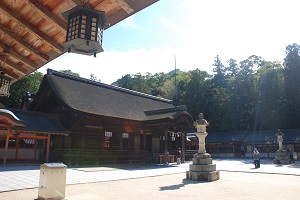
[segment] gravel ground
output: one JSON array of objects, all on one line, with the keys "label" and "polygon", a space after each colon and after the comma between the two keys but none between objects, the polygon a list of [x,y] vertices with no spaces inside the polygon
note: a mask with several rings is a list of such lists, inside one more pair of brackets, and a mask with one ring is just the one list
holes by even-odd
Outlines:
[{"label": "gravel ground", "polygon": [[[151,200],[155,199],[168,200],[174,199],[178,200],[195,199],[214,199],[212,200],[224,199],[261,200],[267,199],[278,200],[288,199],[291,200],[300,200],[300,175],[271,174],[261,173],[236,172],[220,171],[220,180],[212,182],[197,182],[186,179],[185,173],[179,173],[175,174],[141,178],[103,182],[72,185],[67,185],[65,195],[67,200],[114,200],[118,199],[125,200]],[[0,200],[32,200],[38,198],[38,188],[5,192],[0,193]]]}]

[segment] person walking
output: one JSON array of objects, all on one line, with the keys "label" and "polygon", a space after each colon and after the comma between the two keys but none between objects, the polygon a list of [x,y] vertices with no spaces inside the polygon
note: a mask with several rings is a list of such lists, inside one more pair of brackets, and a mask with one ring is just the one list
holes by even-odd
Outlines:
[{"label": "person walking", "polygon": [[177,160],[177,164],[181,164],[181,158],[182,154],[181,156],[182,152],[181,154],[181,150],[182,149],[178,148],[176,156]]},{"label": "person walking", "polygon": [[253,157],[255,168],[260,168],[260,154],[258,150],[256,149],[258,148],[254,148],[252,155]]},{"label": "person walking", "polygon": [[168,151],[166,151],[164,155],[164,165],[169,165],[169,155],[170,155]]}]

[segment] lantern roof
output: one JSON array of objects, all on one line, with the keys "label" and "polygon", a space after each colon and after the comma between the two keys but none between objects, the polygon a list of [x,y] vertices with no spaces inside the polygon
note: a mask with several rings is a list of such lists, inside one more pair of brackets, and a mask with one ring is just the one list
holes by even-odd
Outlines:
[{"label": "lantern roof", "polygon": [[72,13],[74,13],[82,10],[85,11],[93,13],[98,14],[101,19],[101,20],[103,23],[103,28],[105,29],[109,27],[110,25],[110,24],[107,17],[105,12],[103,11],[97,10],[83,6],[78,5],[72,8],[72,9],[67,11],[63,13],[62,14],[62,15],[66,21],[68,20],[68,16]]}]

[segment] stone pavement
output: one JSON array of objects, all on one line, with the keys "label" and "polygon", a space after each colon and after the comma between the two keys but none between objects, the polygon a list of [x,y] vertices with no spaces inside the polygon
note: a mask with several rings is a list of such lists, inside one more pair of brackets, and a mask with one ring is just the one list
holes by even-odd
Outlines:
[{"label": "stone pavement", "polygon": [[[189,161],[181,165],[171,164],[167,166],[161,165],[129,166],[103,167],[67,167],[67,173],[66,184],[69,185],[75,184],[92,183],[106,181],[122,180],[127,179],[147,177],[172,174],[180,173],[188,171],[190,162]],[[33,188],[37,188],[39,185],[40,165],[11,165],[0,165],[0,192]],[[295,175],[300,177],[300,161],[296,161],[296,164],[284,165],[276,165],[272,163],[272,160],[268,159],[261,159],[261,168],[255,170],[253,162],[251,159],[213,159],[213,163],[217,165],[217,170],[222,171],[243,172],[258,173]]]}]

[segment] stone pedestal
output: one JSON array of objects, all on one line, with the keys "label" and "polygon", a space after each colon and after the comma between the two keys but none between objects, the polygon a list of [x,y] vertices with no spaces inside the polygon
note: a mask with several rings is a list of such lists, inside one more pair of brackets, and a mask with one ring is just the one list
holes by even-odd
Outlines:
[{"label": "stone pedestal", "polygon": [[186,178],[189,179],[196,181],[204,181],[208,182],[217,180],[220,178],[219,171],[216,171],[216,164],[212,164],[212,159],[210,154],[206,153],[198,153],[196,154],[195,154],[193,159],[193,163],[189,165],[189,171],[186,172]]},{"label": "stone pedestal", "polygon": [[275,159],[273,160],[274,164],[290,164],[290,161],[289,156],[288,156],[286,151],[284,150],[277,150],[275,155]]}]

